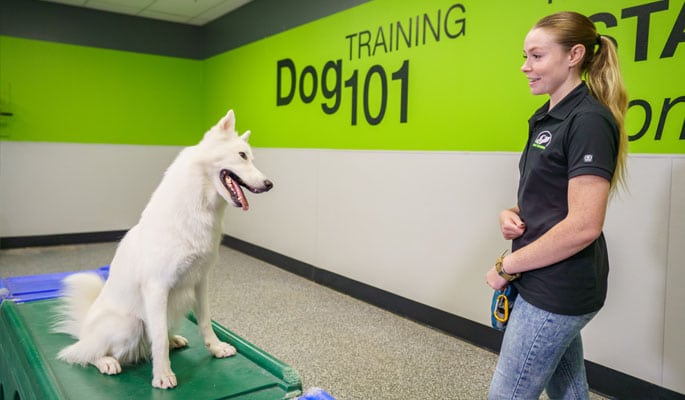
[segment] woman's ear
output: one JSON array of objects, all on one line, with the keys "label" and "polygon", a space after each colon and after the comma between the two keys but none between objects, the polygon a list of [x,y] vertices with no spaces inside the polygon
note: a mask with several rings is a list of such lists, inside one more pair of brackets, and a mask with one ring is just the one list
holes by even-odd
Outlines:
[{"label": "woman's ear", "polygon": [[585,57],[585,51],[586,53],[585,47],[581,44],[575,44],[571,49],[569,53],[569,67],[574,67],[582,63]]}]

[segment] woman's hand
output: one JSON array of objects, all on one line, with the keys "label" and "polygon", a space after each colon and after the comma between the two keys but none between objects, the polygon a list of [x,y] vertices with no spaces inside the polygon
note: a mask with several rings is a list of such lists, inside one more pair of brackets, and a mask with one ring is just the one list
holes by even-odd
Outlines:
[{"label": "woman's hand", "polygon": [[498,274],[494,266],[486,273],[486,282],[489,286],[495,290],[501,290],[506,287],[509,282]]},{"label": "woman's hand", "polygon": [[526,228],[525,223],[521,219],[515,209],[508,209],[500,212],[499,219],[500,226],[503,237],[507,240],[512,240],[517,238],[521,236],[524,232]]}]

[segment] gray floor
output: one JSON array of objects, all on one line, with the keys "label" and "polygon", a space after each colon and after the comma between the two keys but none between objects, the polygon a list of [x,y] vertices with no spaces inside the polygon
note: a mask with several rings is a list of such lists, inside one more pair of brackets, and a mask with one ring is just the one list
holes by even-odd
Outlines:
[{"label": "gray floor", "polygon": [[[338,400],[429,399],[484,399],[496,359],[495,354],[321,286],[241,253],[222,247],[219,262],[211,272],[210,294],[213,319],[299,371],[304,388],[321,387]],[[99,244],[4,250],[0,252],[0,276],[5,277],[97,268],[110,263],[116,243]],[[605,398],[592,394],[592,400]]]}]

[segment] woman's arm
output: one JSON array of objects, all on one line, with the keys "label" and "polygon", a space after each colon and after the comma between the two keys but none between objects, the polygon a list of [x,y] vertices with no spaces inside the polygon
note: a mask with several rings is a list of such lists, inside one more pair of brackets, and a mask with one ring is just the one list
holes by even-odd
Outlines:
[{"label": "woman's arm", "polygon": [[[570,179],[568,186],[568,213],[566,217],[535,241],[505,257],[502,264],[504,271],[511,275],[548,266],[565,259],[577,253],[586,247],[599,237],[603,227],[609,195],[610,182],[603,177],[592,175],[582,175]],[[487,283],[495,289],[501,289],[508,282],[499,276],[493,267],[486,275]]]}]

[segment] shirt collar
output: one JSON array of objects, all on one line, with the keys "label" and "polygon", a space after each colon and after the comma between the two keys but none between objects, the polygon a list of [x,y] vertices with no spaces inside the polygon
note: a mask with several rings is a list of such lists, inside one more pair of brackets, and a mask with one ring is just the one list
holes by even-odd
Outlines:
[{"label": "shirt collar", "polygon": [[538,121],[542,119],[547,115],[559,120],[564,120],[589,93],[589,89],[584,81],[583,81],[569,93],[550,111],[548,111],[549,107],[549,100],[533,114],[530,121]]}]

